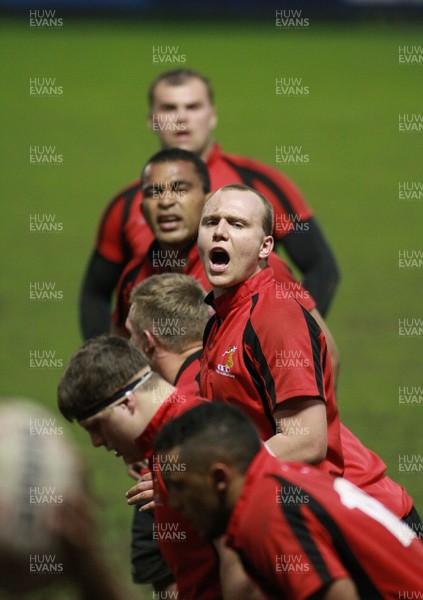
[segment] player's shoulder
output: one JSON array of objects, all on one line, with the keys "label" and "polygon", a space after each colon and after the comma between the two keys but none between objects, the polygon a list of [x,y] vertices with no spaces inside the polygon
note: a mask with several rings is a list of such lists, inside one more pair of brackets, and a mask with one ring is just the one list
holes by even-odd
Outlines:
[{"label": "player's shoulder", "polygon": [[256,295],[252,297],[252,303],[249,320],[255,329],[262,332],[267,331],[274,337],[276,333],[291,327],[295,323],[304,323],[307,311],[303,307],[293,296],[290,292],[288,293],[282,284],[273,278],[267,284],[257,291]]},{"label": "player's shoulder", "polygon": [[124,268],[118,285],[118,289],[121,289],[130,283],[134,285],[140,282],[139,276],[145,264],[146,256],[136,256],[126,264]]},{"label": "player's shoulder", "polygon": [[121,200],[123,200],[135,195],[139,191],[141,190],[141,180],[142,179],[138,178],[120,189],[111,199],[110,204],[113,204]]},{"label": "player's shoulder", "polygon": [[275,168],[269,165],[254,158],[249,157],[230,153],[222,152],[221,155],[222,159],[237,166],[241,168],[245,168],[258,174],[263,174],[279,178],[288,179],[285,175]]}]

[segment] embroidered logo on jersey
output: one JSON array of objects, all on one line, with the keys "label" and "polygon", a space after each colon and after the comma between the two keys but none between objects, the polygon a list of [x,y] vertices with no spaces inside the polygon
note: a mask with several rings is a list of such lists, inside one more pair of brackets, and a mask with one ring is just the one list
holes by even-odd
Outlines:
[{"label": "embroidered logo on jersey", "polygon": [[230,371],[233,366],[233,356],[238,347],[235,346],[230,346],[222,355],[223,359],[227,356],[226,362],[223,364],[219,363],[217,366],[216,373],[221,375],[230,377],[235,378],[235,374],[234,376]]}]

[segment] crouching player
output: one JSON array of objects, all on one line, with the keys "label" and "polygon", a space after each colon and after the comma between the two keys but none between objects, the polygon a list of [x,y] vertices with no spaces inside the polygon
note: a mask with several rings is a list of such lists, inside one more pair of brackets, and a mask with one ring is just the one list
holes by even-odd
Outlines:
[{"label": "crouching player", "polygon": [[314,467],[296,462],[284,462],[269,453],[262,444],[253,423],[238,408],[220,403],[208,403],[188,411],[162,428],[154,442],[156,462],[159,466],[168,491],[170,506],[181,513],[207,541],[211,541],[226,533],[226,544],[237,551],[247,571],[269,599],[287,598],[291,600],[313,598],[328,600],[393,599],[415,596],[423,589],[423,546],[411,529],[377,501],[343,478],[333,478]]},{"label": "crouching player", "polygon": [[[63,415],[70,421],[76,420],[88,433],[95,448],[104,446],[129,464],[151,458],[153,453],[151,443],[163,424],[190,408],[204,402],[198,395],[198,386],[195,381],[174,387],[150,369],[147,361],[129,341],[117,336],[105,335],[90,340],[74,353],[60,381],[58,391],[58,405]],[[176,581],[180,600],[222,600],[219,578],[219,567],[214,546],[203,541],[186,521],[168,507],[163,490],[161,503],[157,503],[155,511],[154,539],[158,540],[161,552],[172,571]],[[151,470],[156,473],[155,463],[150,462]]]}]

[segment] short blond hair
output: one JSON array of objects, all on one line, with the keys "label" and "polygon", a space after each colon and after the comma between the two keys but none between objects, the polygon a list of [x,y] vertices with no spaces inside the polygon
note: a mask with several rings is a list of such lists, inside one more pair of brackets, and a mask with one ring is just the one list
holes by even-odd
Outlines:
[{"label": "short blond hair", "polygon": [[262,222],[262,226],[265,236],[272,235],[274,219],[274,210],[272,205],[268,199],[260,192],[244,184],[235,183],[233,184],[228,184],[218,189],[206,200],[205,205],[216,195],[232,190],[236,190],[242,192],[251,192],[256,195],[263,205],[264,210],[264,214]]},{"label": "short blond hair", "polygon": [[166,349],[176,353],[183,353],[193,345],[201,343],[204,330],[210,315],[208,306],[203,302],[206,294],[200,283],[190,276],[176,273],[165,273],[149,277],[131,290],[130,298],[131,306],[129,318],[136,334],[141,337],[143,330],[150,330]]}]

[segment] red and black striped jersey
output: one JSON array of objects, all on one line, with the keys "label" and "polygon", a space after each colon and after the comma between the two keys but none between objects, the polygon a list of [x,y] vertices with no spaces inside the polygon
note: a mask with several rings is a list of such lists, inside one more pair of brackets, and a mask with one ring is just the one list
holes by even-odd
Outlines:
[{"label": "red and black striped jersey", "polygon": [[[319,398],[326,403],[328,442],[327,459],[320,464],[321,468],[335,475],[342,475],[344,469],[340,437],[339,417],[332,382],[332,370],[324,336],[317,324],[308,311],[291,296],[280,294],[272,270],[269,266],[255,276],[227,291],[216,299],[210,294],[206,300],[212,305],[216,312],[208,326],[201,363],[200,386],[201,393],[204,397],[237,405],[248,414],[258,427],[261,438],[265,440],[274,435],[279,429],[274,417],[275,409],[285,401],[299,397]],[[294,421],[291,426],[298,427]]]},{"label": "red and black striped jersey", "polygon": [[417,597],[423,588],[423,545],[409,528],[382,505],[345,479],[329,477],[314,467],[294,462],[281,462],[262,448],[253,460],[246,474],[243,489],[231,514],[226,533],[226,544],[238,552],[245,568],[269,599],[306,600],[338,579],[349,578],[354,581],[359,597],[377,600]]},{"label": "red and black striped jersey", "polygon": [[181,366],[177,373],[173,384],[177,387],[181,386],[188,385],[194,382],[197,384],[199,395],[200,358],[203,350],[198,350],[189,355],[185,360]]},{"label": "red and black striped jersey", "polygon": [[[332,372],[323,334],[312,317],[291,297],[281,293],[278,283],[273,280],[272,270],[268,267],[252,278],[215,299],[209,294],[209,300],[216,312],[207,326],[201,363],[200,390],[204,397],[236,404],[249,415],[256,424],[264,441],[277,432],[274,412],[278,404],[295,397],[318,397],[325,401],[327,417],[327,457],[318,467],[334,475],[343,476],[377,499],[398,516],[402,518],[410,512],[414,503],[404,488],[385,475],[386,466],[380,457],[363,445],[357,437],[340,422],[332,380]],[[292,428],[299,430],[294,433],[302,434],[301,424],[292,419]]]},{"label": "red and black striped jersey", "polygon": [[[275,212],[275,223],[274,234],[276,239],[280,239],[293,230],[298,228],[300,223],[310,218],[312,213],[296,186],[281,172],[253,159],[224,153],[216,143],[207,161],[211,182],[212,192],[229,183],[243,183],[263,193],[273,205]],[[134,257],[144,257],[153,239],[152,233],[143,216],[140,208],[142,199],[141,182],[138,178],[112,199],[104,212],[98,229],[95,247],[98,254],[109,261],[117,263],[127,263]]]},{"label": "red and black striped jersey", "polygon": [[[156,240],[150,246],[146,256],[133,259],[125,268],[118,283],[116,291],[116,305],[113,315],[113,322],[120,328],[124,328],[130,305],[129,299],[132,288],[150,276],[168,272],[177,272],[190,275],[200,282],[206,292],[211,289],[198,253],[198,247],[195,242],[187,257],[181,258],[178,250],[161,250]],[[293,296],[310,312],[316,305],[310,294],[293,275],[286,262],[274,253],[269,256],[269,264],[274,272],[274,276],[278,283],[278,294],[282,296]]]},{"label": "red and black striped jersey", "polygon": [[185,600],[221,600],[222,596],[219,575],[219,563],[214,546],[202,540],[189,523],[176,511],[170,508],[168,504],[168,493],[152,449],[152,441],[165,423],[207,400],[199,397],[197,381],[193,380],[185,385],[178,385],[176,390],[168,397],[160,407],[141,436],[136,440],[136,444],[141,448],[145,457],[149,459],[155,487],[155,520],[153,532],[153,537],[158,541],[161,553],[172,571],[176,581],[179,597]]}]

